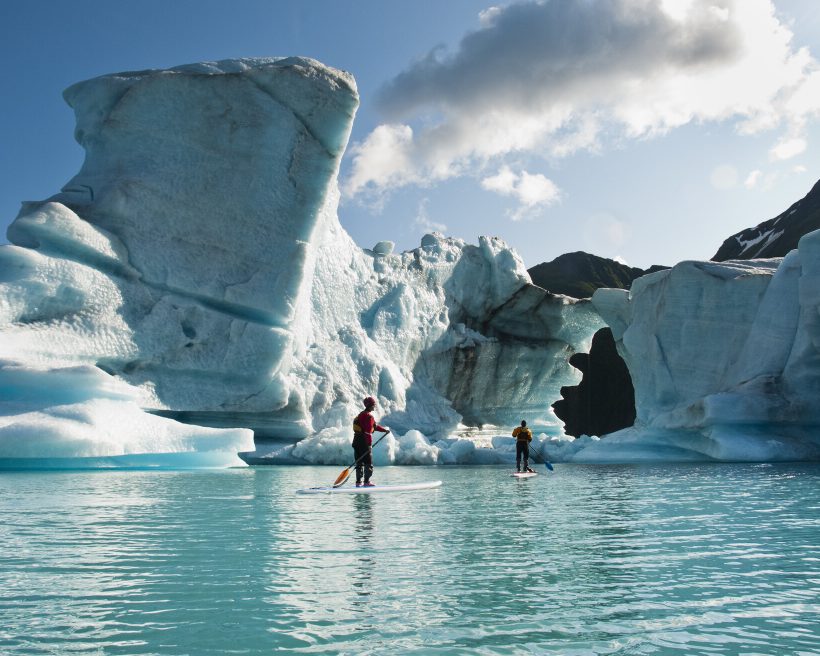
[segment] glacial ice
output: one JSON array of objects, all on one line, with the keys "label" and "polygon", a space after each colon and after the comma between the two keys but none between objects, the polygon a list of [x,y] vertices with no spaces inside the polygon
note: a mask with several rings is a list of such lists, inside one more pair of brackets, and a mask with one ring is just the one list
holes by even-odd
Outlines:
[{"label": "glacial ice", "polygon": [[804,235],[797,248],[784,258],[722,262],[683,262],[668,270],[644,276],[634,283],[631,292],[598,289],[591,300],[612,329],[618,349],[629,368],[635,389],[637,420],[633,427],[608,435],[604,441],[578,451],[571,459],[578,461],[627,460],[680,459],[747,461],[817,459],[820,455],[820,350],[820,266],[820,231]]},{"label": "glacial ice", "polygon": [[[105,76],[71,86],[63,95],[76,112],[76,137],[87,153],[82,169],[59,193],[42,202],[27,202],[7,233],[12,245],[0,247],[0,371],[8,389],[22,389],[27,378],[41,381],[27,387],[26,406],[10,397],[0,399],[0,451],[6,459],[100,458],[163,453],[254,452],[251,430],[265,452],[278,445],[301,454],[309,446],[292,447],[302,437],[333,439],[341,445],[335,459],[348,460],[350,424],[366,394],[378,397],[380,418],[399,434],[385,444],[398,462],[431,462],[470,450],[465,445],[434,446],[460,427],[517,424],[521,417],[555,426],[548,407],[562,385],[578,382],[568,356],[585,348],[602,321],[590,302],[554,296],[532,285],[522,260],[498,238],[481,237],[477,246],[431,233],[416,250],[394,254],[392,242],[381,240],[371,249],[358,248],[337,221],[337,173],[359,99],[352,76],[305,58],[235,60]],[[54,380],[80,395],[74,401],[53,395]]]},{"label": "glacial ice", "polygon": [[[357,246],[339,224],[337,174],[359,100],[353,77],[306,58],[232,60],[105,76],[71,86],[64,95],[77,114],[76,137],[87,153],[82,169],[59,193],[42,202],[25,202],[0,253],[0,467],[227,465],[245,461],[350,464],[350,426],[364,396],[377,396],[379,421],[393,430],[374,451],[376,464],[510,463],[515,459],[510,429],[524,417],[535,429],[534,458],[578,462],[639,462],[651,460],[782,460],[820,457],[820,283],[820,232],[806,235],[786,258],[740,262],[688,262],[634,281],[631,291],[598,289],[591,301],[558,296],[532,285],[523,262],[500,238],[480,237],[476,245],[435,233],[424,236],[418,248],[398,254],[385,238],[366,250]],[[578,372],[567,362],[605,323],[610,326],[635,384],[636,425],[603,438],[564,436],[550,408],[564,386],[578,383]]]},{"label": "glacial ice", "polygon": [[7,361],[0,363],[0,390],[2,397],[0,420],[0,468],[19,468],[157,466],[220,467],[241,465],[237,452],[253,444],[252,432],[246,429],[222,430],[189,426],[143,412],[139,404],[139,390],[91,366],[83,365],[49,368],[32,365],[21,366]]}]

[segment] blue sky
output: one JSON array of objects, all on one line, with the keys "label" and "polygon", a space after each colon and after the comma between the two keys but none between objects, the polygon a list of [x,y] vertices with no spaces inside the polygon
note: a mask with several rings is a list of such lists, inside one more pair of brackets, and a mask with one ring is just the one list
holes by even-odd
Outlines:
[{"label": "blue sky", "polygon": [[60,97],[63,89],[77,81],[108,73],[235,57],[305,55],[354,74],[362,100],[342,169],[340,219],[359,245],[368,247],[382,240],[395,241],[399,250],[414,248],[424,233],[435,229],[475,244],[480,234],[502,236],[531,266],[570,251],[583,250],[641,267],[710,257],[728,235],[777,215],[807,193],[820,176],[820,5],[814,0],[594,0],[495,3],[472,0],[382,0],[225,1],[3,0],[0,27],[3,96],[0,129],[0,224],[3,234],[23,201],[50,197],[80,169],[83,153],[73,139],[73,113]]}]

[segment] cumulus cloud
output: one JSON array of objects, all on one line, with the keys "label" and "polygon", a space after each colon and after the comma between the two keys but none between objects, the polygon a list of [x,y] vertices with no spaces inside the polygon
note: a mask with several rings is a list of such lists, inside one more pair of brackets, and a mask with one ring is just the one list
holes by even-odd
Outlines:
[{"label": "cumulus cloud", "polygon": [[414,166],[410,152],[412,147],[413,131],[408,125],[380,125],[368,135],[364,142],[351,145],[350,152],[353,158],[353,172],[346,182],[346,191],[352,195],[356,194],[369,184],[378,189],[383,189],[421,182],[420,172]]},{"label": "cumulus cloud", "polygon": [[[408,184],[429,184],[458,175],[483,176],[488,166],[502,164],[506,155],[530,154],[546,157],[564,157],[580,150],[605,148],[608,136],[634,138],[652,136],[692,122],[732,120],[741,134],[783,126],[791,141],[802,138],[802,126],[820,114],[820,75],[817,64],[806,49],[794,50],[791,31],[777,19],[771,0],[592,0],[574,2],[558,0],[529,0],[483,10],[478,30],[467,34],[453,51],[438,46],[387,83],[378,95],[378,105],[386,120],[363,141],[353,145],[351,173],[342,186],[345,194],[377,193]],[[791,152],[783,143],[774,149],[780,154]]]},{"label": "cumulus cloud", "polygon": [[561,193],[555,183],[541,174],[532,174],[524,170],[519,174],[514,173],[509,166],[504,165],[496,175],[483,178],[481,182],[482,188],[502,195],[515,197],[519,204],[519,208],[510,215],[515,221],[523,218],[531,211],[540,207],[546,207],[558,202]]}]

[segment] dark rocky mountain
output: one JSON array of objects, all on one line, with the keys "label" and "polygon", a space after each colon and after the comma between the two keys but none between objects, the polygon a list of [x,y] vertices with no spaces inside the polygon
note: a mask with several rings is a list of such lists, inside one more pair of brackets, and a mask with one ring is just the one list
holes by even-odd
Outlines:
[{"label": "dark rocky mountain", "polygon": [[552,404],[556,416],[565,423],[565,432],[576,437],[583,434],[601,436],[633,425],[636,415],[633,384],[626,364],[617,352],[615,342],[610,328],[602,328],[594,334],[589,354],[577,353],[571,356],[569,362],[584,374],[579,386],[563,386],[560,391],[562,399]]},{"label": "dark rocky mountain", "polygon": [[804,198],[798,201],[781,214],[752,228],[748,228],[726,239],[718,251],[711,259],[715,261],[724,261],[732,259],[749,259],[782,257],[795,248],[800,238],[804,235],[820,228],[820,181],[818,181]]},{"label": "dark rocky mountain", "polygon": [[589,298],[597,288],[616,288],[629,289],[633,280],[646,274],[669,268],[664,266],[654,265],[646,270],[625,265],[613,260],[579,251],[562,255],[549,262],[539,264],[527,270],[534,284],[553,293],[566,295],[576,298]]}]

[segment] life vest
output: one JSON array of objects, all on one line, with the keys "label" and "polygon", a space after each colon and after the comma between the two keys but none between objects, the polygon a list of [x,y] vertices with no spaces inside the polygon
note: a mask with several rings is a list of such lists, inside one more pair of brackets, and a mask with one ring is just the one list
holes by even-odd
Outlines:
[{"label": "life vest", "polygon": [[517,427],[512,431],[512,436],[517,438],[517,441],[532,442],[532,434],[531,430],[527,427]]}]

